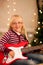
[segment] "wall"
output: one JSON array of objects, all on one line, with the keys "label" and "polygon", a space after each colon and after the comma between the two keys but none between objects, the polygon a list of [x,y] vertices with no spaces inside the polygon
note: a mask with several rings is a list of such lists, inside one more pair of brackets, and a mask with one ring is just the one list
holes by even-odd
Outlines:
[{"label": "wall", "polygon": [[[26,26],[27,31],[30,32],[34,32],[36,27],[37,27],[37,11],[36,0],[0,0],[0,32],[6,32],[8,29],[8,22],[9,24],[8,18],[10,18],[12,14],[18,14],[22,16],[24,20],[24,22]],[[15,5],[14,3],[15,1]],[[8,5],[9,5],[9,6],[8,7]],[[8,12],[9,12],[9,13],[8,14]]]}]

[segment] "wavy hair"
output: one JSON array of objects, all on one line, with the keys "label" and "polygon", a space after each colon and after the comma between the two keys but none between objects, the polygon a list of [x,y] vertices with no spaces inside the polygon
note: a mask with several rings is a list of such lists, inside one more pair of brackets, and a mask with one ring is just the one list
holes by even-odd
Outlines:
[{"label": "wavy hair", "polygon": [[27,41],[28,39],[28,38],[25,26],[23,21],[23,17],[19,15],[13,15],[10,20],[9,29],[9,30],[12,29],[12,25],[14,18],[16,18],[17,17],[22,19],[22,23],[23,25],[21,29],[21,34],[26,36]]}]

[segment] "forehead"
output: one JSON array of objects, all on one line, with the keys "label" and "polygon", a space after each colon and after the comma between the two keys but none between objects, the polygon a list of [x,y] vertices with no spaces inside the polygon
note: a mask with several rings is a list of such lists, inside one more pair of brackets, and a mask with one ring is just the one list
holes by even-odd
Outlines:
[{"label": "forehead", "polygon": [[19,22],[17,21],[22,22],[23,21],[22,17],[13,17],[13,21],[15,22]]}]

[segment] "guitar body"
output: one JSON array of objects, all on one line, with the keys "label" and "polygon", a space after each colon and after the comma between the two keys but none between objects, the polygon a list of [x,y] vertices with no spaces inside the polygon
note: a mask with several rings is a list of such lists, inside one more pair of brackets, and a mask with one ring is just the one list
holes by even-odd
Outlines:
[{"label": "guitar body", "polygon": [[0,52],[0,64],[2,64],[2,61],[4,57],[4,53],[1,51]]},{"label": "guitar body", "polygon": [[12,58],[9,54],[7,58],[6,56],[6,61],[4,63],[5,58],[4,55],[5,54],[0,52],[1,53],[0,58],[0,65],[2,62],[2,65],[9,65],[19,59],[27,59],[27,57],[24,57],[21,50],[24,46],[28,44],[28,42],[20,42],[22,43],[14,44],[7,44],[9,43],[4,44],[5,48],[7,48],[9,51],[9,49],[13,51],[14,51],[14,57]]},{"label": "guitar body", "polygon": [[17,44],[7,44],[9,43],[4,44],[5,48],[8,50],[12,50],[14,53],[14,57],[12,58],[8,53],[8,57],[4,56],[4,53],[0,51],[0,65],[9,65],[19,59],[28,59],[28,58],[23,56],[23,53],[27,53],[31,51],[36,50],[43,48],[43,44],[39,46],[30,47],[26,48],[26,46],[24,49],[24,46],[28,45],[28,42],[26,41],[22,42],[21,42]]}]

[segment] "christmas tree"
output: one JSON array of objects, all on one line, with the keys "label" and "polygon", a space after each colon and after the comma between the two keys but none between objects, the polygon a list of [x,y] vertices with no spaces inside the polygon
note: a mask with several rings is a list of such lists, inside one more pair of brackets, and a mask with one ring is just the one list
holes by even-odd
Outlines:
[{"label": "christmas tree", "polygon": [[[36,0],[37,4],[38,14],[38,24],[36,30],[35,29],[36,33],[35,32],[34,37],[31,43],[32,46],[34,46],[38,45],[43,44],[43,1],[41,0]],[[41,5],[40,3],[41,1]]]}]

